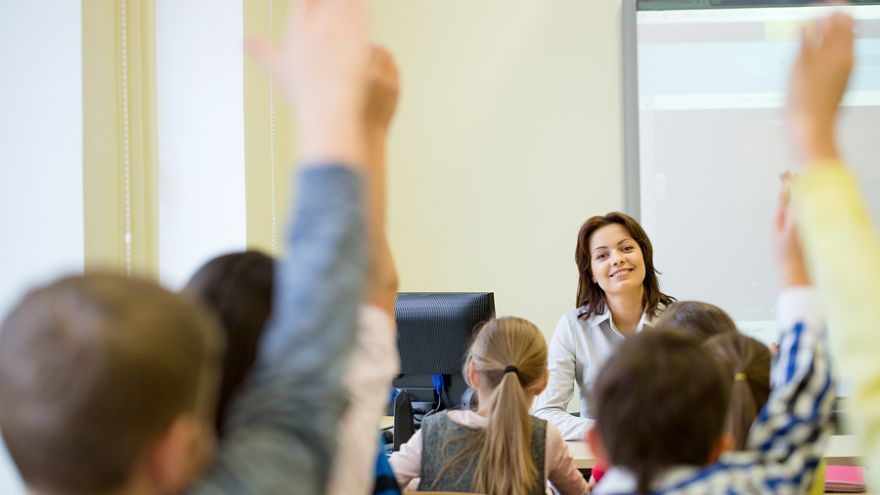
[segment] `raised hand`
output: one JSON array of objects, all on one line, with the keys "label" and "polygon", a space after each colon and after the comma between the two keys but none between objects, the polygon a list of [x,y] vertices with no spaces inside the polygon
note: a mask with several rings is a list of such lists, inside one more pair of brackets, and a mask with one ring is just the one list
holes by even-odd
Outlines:
[{"label": "raised hand", "polygon": [[789,172],[784,172],[780,177],[782,184],[779,197],[779,201],[773,224],[774,249],[780,273],[782,287],[804,286],[810,285],[810,281],[799,239],[793,210],[789,203],[789,186],[790,176]]},{"label": "raised hand", "polygon": [[365,123],[368,134],[380,133],[384,139],[396,110],[400,88],[400,79],[399,72],[392,54],[382,46],[374,45],[371,51],[368,69],[367,98],[365,112]]},{"label": "raised hand", "polygon": [[788,100],[788,125],[797,158],[804,165],[827,159],[837,159],[838,155],[834,137],[834,127],[839,105],[847,86],[853,63],[853,19],[846,14],[835,13],[816,22],[815,26],[804,26],[801,33],[801,49],[792,69]]},{"label": "raised hand", "polygon": [[251,50],[273,77],[294,108],[298,132],[297,139],[301,160],[312,162],[339,160],[357,165],[364,163],[363,124],[367,70],[370,54],[367,30],[368,20],[365,0],[297,0],[289,9],[285,30],[278,45],[273,46],[264,39],[258,39],[251,43]]}]

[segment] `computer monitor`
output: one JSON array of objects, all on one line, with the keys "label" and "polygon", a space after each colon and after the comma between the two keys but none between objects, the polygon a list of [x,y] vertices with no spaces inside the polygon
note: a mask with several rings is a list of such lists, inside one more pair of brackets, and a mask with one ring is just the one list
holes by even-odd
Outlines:
[{"label": "computer monitor", "polygon": [[401,361],[401,374],[392,384],[397,391],[406,391],[410,396],[416,413],[458,407],[468,387],[461,372],[466,353],[474,333],[481,325],[495,316],[494,293],[400,293],[395,304],[395,313],[398,329],[398,349]]}]

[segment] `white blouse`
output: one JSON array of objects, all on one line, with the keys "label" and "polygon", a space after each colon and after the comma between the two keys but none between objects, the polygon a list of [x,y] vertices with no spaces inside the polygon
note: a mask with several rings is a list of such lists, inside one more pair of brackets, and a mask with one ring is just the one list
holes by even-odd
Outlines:
[{"label": "white blouse", "polygon": [[[532,414],[553,424],[559,429],[565,440],[584,441],[585,433],[593,421],[589,406],[588,397],[601,367],[616,347],[625,337],[614,325],[610,311],[606,308],[605,312],[585,319],[577,318],[583,308],[572,310],[561,317],[552,337],[548,352],[549,383],[546,389],[536,399],[532,408]],[[572,416],[567,409],[573,395],[576,383],[580,392],[580,417]],[[651,326],[652,319],[643,313],[636,330],[638,333],[646,326]]]}]

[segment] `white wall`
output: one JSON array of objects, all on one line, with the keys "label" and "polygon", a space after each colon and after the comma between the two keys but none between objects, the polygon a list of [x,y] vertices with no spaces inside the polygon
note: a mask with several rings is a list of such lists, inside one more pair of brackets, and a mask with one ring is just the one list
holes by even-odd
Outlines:
[{"label": "white wall", "polygon": [[[82,271],[84,255],[82,172],[82,72],[81,3],[64,0],[33,2],[2,0],[0,6],[0,107],[0,227],[4,235],[0,246],[0,315],[4,315],[25,288],[64,272]],[[2,445],[0,445],[0,493],[11,494],[22,493],[20,483]]]},{"label": "white wall", "polygon": [[161,282],[176,289],[207,259],[223,252],[244,249],[246,245],[243,104],[243,15],[241,2],[216,2],[209,0],[158,0],[156,14],[157,60],[157,100],[159,163],[159,261]]},{"label": "white wall", "polygon": [[0,314],[4,314],[25,287],[64,271],[82,271],[84,257],[82,170],[83,144],[81,21],[80,3],[63,0],[44,2],[25,2],[0,0],[0,65],[3,75],[0,79],[0,217],[3,241],[0,245]]},{"label": "white wall", "polygon": [[587,217],[622,208],[622,122],[619,2],[472,0],[423,1],[383,0],[374,3],[374,32],[378,40],[392,47],[402,72],[402,98],[391,141],[389,232],[398,263],[403,291],[495,291],[498,314],[515,314],[532,320],[550,336],[561,313],[574,307],[577,277],[574,254],[577,230]]}]

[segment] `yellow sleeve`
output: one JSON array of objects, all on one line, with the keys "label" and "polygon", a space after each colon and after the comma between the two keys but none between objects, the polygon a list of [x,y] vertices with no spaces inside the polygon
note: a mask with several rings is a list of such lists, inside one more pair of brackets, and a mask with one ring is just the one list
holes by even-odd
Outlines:
[{"label": "yellow sleeve", "polygon": [[827,313],[834,360],[853,387],[849,401],[850,419],[855,432],[861,439],[868,467],[869,485],[875,490],[880,489],[880,317],[880,240],[872,224],[855,179],[851,172],[839,162],[820,163],[794,181],[792,190],[800,234],[812,278],[818,289]]}]

